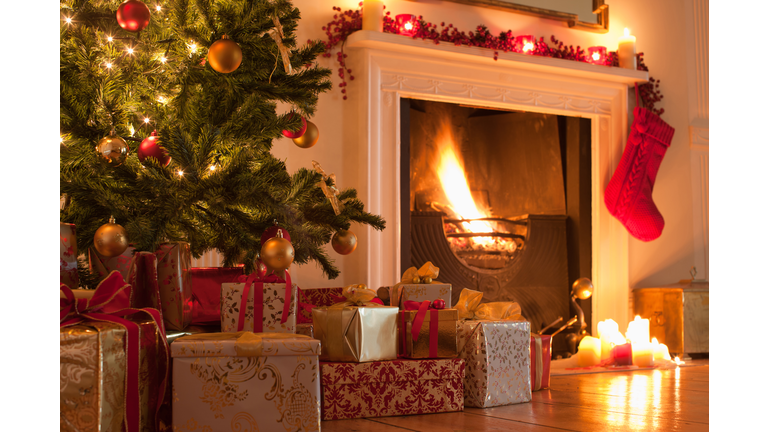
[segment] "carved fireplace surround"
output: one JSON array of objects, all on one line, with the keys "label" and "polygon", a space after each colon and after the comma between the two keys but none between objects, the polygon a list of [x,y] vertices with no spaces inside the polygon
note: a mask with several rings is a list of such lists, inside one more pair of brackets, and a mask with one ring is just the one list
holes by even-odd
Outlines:
[{"label": "carved fireplace surround", "polygon": [[410,98],[591,118],[592,198],[592,280],[595,286],[592,323],[611,318],[624,327],[630,319],[631,295],[628,284],[628,236],[623,226],[609,214],[603,202],[604,190],[620,159],[627,136],[628,86],[648,81],[647,72],[600,66],[567,60],[499,52],[498,61],[493,61],[493,50],[433,43],[397,35],[368,31],[358,31],[349,36],[345,46],[349,66],[354,72],[355,80],[348,82],[348,98],[344,108],[346,121],[353,125],[351,138],[359,147],[360,183],[357,188],[369,211],[384,216],[388,227],[382,233],[369,228],[360,236],[369,287],[387,286],[396,282],[404,269],[400,268],[401,229],[400,220],[400,98]]}]

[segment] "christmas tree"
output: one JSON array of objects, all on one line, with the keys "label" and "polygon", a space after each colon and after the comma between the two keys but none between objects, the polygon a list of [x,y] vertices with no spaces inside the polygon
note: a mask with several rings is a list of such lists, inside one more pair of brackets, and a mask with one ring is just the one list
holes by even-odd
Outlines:
[{"label": "christmas tree", "polygon": [[[354,189],[342,190],[337,197],[343,203],[337,215],[332,204],[333,180],[307,167],[289,175],[284,162],[270,154],[272,141],[286,131],[302,130],[302,121],[314,114],[319,93],[331,90],[330,70],[316,66],[315,58],[326,49],[321,42],[298,45],[294,37],[301,13],[286,0],[169,0],[157,5],[135,1],[68,0],[61,3],[60,58],[60,192],[65,202],[59,219],[78,226],[78,250],[86,250],[92,243],[95,231],[112,216],[126,231],[129,242],[139,251],[154,251],[163,241],[187,241],[195,258],[212,249],[223,253],[225,267],[245,263],[247,272],[252,271],[263,231],[276,223],[290,234],[297,264],[315,260],[330,279],[340,274],[322,247],[331,240],[332,233],[349,228],[352,221],[383,229],[385,224],[381,217],[366,212]],[[293,109],[278,113],[278,102]]]}]

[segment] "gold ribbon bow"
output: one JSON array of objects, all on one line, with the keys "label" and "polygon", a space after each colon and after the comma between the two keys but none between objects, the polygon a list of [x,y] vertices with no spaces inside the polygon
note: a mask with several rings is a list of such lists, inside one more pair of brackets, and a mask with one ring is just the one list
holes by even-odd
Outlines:
[{"label": "gold ribbon bow", "polygon": [[329,307],[329,309],[342,309],[347,306],[372,306],[370,305],[382,306],[377,303],[370,303],[376,296],[376,292],[370,289],[369,290],[365,284],[355,284],[347,286],[342,289],[342,296],[346,298],[346,301],[337,303]]},{"label": "gold ribbon bow", "polygon": [[400,298],[402,294],[401,286],[408,284],[438,284],[442,283],[436,280],[439,274],[439,268],[435,266],[429,261],[417,270],[415,266],[409,268],[404,272],[400,282],[393,286],[390,293],[390,304],[397,307],[400,303]]},{"label": "gold ribbon bow", "polygon": [[521,314],[521,309],[518,303],[514,302],[493,302],[480,304],[484,293],[464,288],[460,294],[459,300],[454,306],[458,311],[459,319],[492,320],[526,320]]},{"label": "gold ribbon bow", "polygon": [[[336,215],[339,215],[343,209],[343,204],[338,197],[340,195],[340,191],[335,187],[336,181],[335,173],[327,175],[322,168],[319,163],[313,160],[312,164],[316,172],[322,175],[322,180],[316,184],[321,188],[321,189],[326,197],[330,200],[331,204]],[[330,178],[333,184],[332,186],[328,186],[326,182]]]},{"label": "gold ribbon bow", "polygon": [[276,13],[272,18],[275,27],[269,31],[270,35],[276,43],[280,52],[283,61],[285,72],[288,74],[292,74],[293,72],[292,66],[290,62],[290,52],[288,48],[283,44],[284,35],[283,28]]}]

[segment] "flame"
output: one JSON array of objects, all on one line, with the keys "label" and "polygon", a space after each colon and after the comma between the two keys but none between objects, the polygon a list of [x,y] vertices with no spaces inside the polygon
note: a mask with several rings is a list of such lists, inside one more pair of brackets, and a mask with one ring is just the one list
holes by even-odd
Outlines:
[{"label": "flame", "polygon": [[[453,210],[463,219],[476,219],[489,217],[478,209],[473,199],[462,167],[454,151],[453,139],[449,132],[445,132],[441,140],[439,154],[439,161],[437,171],[444,192]],[[474,233],[495,232],[489,223],[481,221],[463,222],[464,228]],[[474,241],[481,244],[489,244],[494,242],[492,237],[474,237]]]}]

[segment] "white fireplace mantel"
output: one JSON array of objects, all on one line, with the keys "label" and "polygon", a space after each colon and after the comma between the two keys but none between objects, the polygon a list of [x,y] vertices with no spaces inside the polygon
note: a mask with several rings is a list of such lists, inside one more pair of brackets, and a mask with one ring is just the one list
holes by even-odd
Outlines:
[{"label": "white fireplace mantel", "polygon": [[344,139],[354,143],[357,163],[361,170],[356,187],[370,212],[382,215],[387,222],[387,229],[381,232],[368,228],[360,236],[362,258],[367,270],[367,283],[372,287],[393,285],[405,269],[400,269],[400,98],[411,98],[590,118],[592,135],[592,279],[595,286],[593,297],[593,335],[597,321],[612,318],[623,328],[631,317],[628,280],[628,238],[625,228],[609,214],[603,202],[605,188],[620,159],[627,136],[628,86],[648,81],[648,72],[600,66],[567,60],[499,52],[498,60],[493,60],[493,50],[425,41],[392,34],[368,31],[358,31],[349,36],[345,45],[348,65],[356,79],[348,82],[345,119],[355,126]]}]

